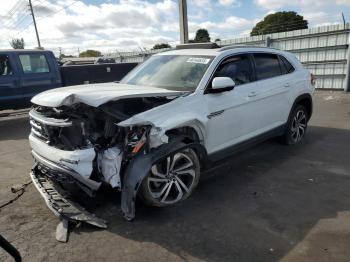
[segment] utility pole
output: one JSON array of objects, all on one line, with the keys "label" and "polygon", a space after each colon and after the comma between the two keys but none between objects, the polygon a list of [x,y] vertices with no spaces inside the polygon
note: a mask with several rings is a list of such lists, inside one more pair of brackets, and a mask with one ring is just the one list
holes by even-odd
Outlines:
[{"label": "utility pole", "polygon": [[344,18],[344,14],[342,11],[341,15],[342,13],[342,17],[344,29],[345,29],[346,23],[345,16]]},{"label": "utility pole", "polygon": [[34,13],[31,0],[29,0],[29,5],[31,13],[33,19],[33,23],[35,28],[36,36],[39,50],[40,48],[41,50],[41,46],[38,32],[36,22]]},{"label": "utility pole", "polygon": [[187,9],[187,4],[186,0],[179,0],[179,16],[180,34],[180,43],[183,44],[188,43],[188,28]]}]

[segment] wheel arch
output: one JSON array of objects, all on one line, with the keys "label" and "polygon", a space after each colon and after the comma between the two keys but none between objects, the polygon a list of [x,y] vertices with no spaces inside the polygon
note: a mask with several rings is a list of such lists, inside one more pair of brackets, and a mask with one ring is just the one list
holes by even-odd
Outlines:
[{"label": "wheel arch", "polygon": [[172,138],[181,136],[181,142],[185,143],[186,144],[196,144],[196,147],[191,148],[197,153],[197,155],[201,163],[207,158],[207,152],[205,147],[204,146],[204,138],[203,129],[199,126],[195,124],[191,123],[193,124],[188,124],[170,129],[166,131],[166,135],[169,137],[170,141]]},{"label": "wheel arch", "polygon": [[290,111],[289,118],[290,116],[297,105],[303,105],[308,111],[308,121],[311,117],[313,112],[313,103],[311,94],[307,93],[300,95],[295,99],[295,100]]}]

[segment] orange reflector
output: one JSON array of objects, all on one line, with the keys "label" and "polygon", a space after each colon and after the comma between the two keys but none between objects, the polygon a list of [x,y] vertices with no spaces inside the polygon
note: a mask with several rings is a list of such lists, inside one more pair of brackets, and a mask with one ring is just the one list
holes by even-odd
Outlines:
[{"label": "orange reflector", "polygon": [[138,153],[145,143],[146,141],[146,139],[142,139],[136,144],[137,145],[133,148],[132,153]]}]

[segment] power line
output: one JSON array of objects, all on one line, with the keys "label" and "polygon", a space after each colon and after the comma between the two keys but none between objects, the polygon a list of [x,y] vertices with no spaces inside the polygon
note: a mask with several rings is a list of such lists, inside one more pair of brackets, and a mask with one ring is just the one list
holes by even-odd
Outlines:
[{"label": "power line", "polygon": [[11,25],[12,22],[16,22],[17,17],[15,18],[14,19],[14,14],[18,14],[24,12],[26,8],[26,6],[25,2],[22,1],[24,0],[19,0],[11,9],[5,16],[7,19],[5,23],[3,23],[3,26],[6,27],[10,25]]},{"label": "power line", "polygon": [[[78,2],[80,1],[78,0],[76,0],[71,3],[63,7],[57,11],[52,14],[47,15],[42,17],[40,17],[36,20],[38,21],[42,20],[50,16],[53,16],[62,11],[77,3]],[[17,36],[18,35],[29,27],[29,26],[33,24],[33,22],[30,23],[19,32],[15,35]]]}]

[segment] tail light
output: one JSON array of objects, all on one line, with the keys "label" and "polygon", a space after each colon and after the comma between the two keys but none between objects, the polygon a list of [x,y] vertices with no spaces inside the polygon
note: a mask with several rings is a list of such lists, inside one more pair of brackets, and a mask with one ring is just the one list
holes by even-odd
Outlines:
[{"label": "tail light", "polygon": [[310,75],[311,77],[310,81],[311,79],[311,85],[315,86],[316,82],[316,76],[315,75],[311,73]]}]

